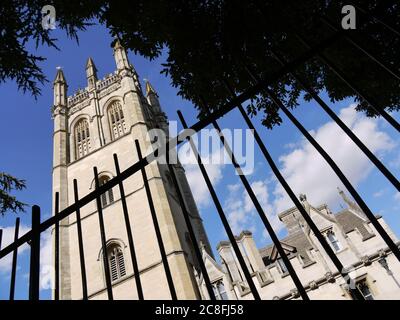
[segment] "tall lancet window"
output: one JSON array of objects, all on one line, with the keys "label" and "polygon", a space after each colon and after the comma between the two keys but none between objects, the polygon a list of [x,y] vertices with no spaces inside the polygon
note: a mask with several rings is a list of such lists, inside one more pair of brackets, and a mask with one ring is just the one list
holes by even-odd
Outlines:
[{"label": "tall lancet window", "polygon": [[[114,197],[112,188],[111,188],[101,195],[101,199],[102,207],[104,207],[114,202]],[[101,176],[99,180],[99,185],[101,186],[108,182],[111,179],[107,176]]]},{"label": "tall lancet window", "polygon": [[126,128],[124,116],[121,103],[119,101],[115,101],[109,106],[108,110],[111,132],[113,139],[116,139],[121,136],[126,132]]},{"label": "tall lancet window", "polygon": [[108,257],[111,276],[111,281],[115,281],[122,277],[126,275],[126,271],[124,257],[122,250],[122,248],[118,245],[115,245],[115,244],[108,247],[107,252]]},{"label": "tall lancet window", "polygon": [[74,132],[75,136],[75,149],[76,159],[78,159],[88,154],[90,151],[91,146],[90,145],[90,132],[88,123],[86,119],[82,119],[76,124]]}]

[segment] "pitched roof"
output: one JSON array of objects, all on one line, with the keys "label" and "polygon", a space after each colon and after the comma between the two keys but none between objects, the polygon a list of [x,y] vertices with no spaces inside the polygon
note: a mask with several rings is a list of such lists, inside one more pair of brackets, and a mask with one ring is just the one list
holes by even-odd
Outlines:
[{"label": "pitched roof", "polygon": [[373,234],[369,232],[365,226],[365,221],[356,214],[351,211],[352,210],[346,209],[345,209],[335,215],[338,222],[341,226],[342,226],[343,230],[346,234],[356,229],[359,231],[364,241],[365,240],[373,236]]},{"label": "pitched roof", "polygon": [[[293,253],[297,253],[302,257],[305,264],[311,261],[306,251],[312,249],[312,245],[309,241],[304,232],[301,231],[290,234],[281,240],[280,242],[283,248],[287,254]],[[275,261],[278,255],[277,251],[274,244],[271,244],[259,250],[260,254],[262,258],[266,258],[272,261]]]},{"label": "pitched roof", "polygon": [[[365,221],[358,215],[352,212],[351,209],[345,209],[334,215],[338,224],[342,227],[344,232],[348,233],[356,229],[359,231],[364,241],[374,236],[374,234],[370,233],[365,226]],[[305,261],[309,258],[307,254],[307,250],[311,249],[312,245],[304,233],[300,229],[295,230],[297,231],[291,233],[280,241],[285,250],[285,245],[291,246],[296,249],[296,252],[302,256]],[[273,261],[276,259],[275,246],[272,244],[260,249],[259,251],[263,259],[265,257]],[[317,210],[321,207],[318,207]],[[288,210],[287,211],[291,210],[292,208]]]}]

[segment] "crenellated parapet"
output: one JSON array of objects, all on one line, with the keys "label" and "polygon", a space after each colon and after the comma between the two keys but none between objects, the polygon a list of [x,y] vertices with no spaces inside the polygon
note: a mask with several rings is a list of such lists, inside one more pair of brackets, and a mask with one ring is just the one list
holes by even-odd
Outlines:
[{"label": "crenellated parapet", "polygon": [[94,98],[94,92],[96,92],[96,95],[99,99],[105,96],[118,89],[121,85],[121,79],[120,75],[116,72],[107,75],[102,79],[96,81],[95,88],[86,87],[85,89],[79,89],[75,94],[68,97],[67,102],[67,111],[69,116],[80,110],[90,105],[90,101],[93,96]]},{"label": "crenellated parapet", "polygon": [[73,95],[68,97],[67,102],[68,107],[71,107],[79,103],[88,98],[89,98],[89,93],[87,89],[80,89]]},{"label": "crenellated parapet", "polygon": [[121,77],[119,76],[117,71],[113,72],[115,73],[111,73],[106,76],[101,80],[98,80],[96,84],[96,90],[99,91],[106,89],[115,83],[119,83],[121,79]]}]

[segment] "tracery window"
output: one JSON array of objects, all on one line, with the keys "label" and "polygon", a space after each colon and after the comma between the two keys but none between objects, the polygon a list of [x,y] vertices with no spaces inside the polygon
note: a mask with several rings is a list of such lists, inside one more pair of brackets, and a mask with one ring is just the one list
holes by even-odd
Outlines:
[{"label": "tracery window", "polygon": [[90,133],[88,121],[85,119],[81,119],[75,126],[74,132],[75,136],[75,151],[76,159],[82,158],[83,156],[87,155],[90,151],[91,146],[90,143]]},{"label": "tracery window", "polygon": [[125,120],[123,112],[121,103],[119,101],[115,101],[109,106],[108,111],[108,115],[110,124],[111,132],[111,133],[113,140],[118,138],[125,134],[126,130]]}]

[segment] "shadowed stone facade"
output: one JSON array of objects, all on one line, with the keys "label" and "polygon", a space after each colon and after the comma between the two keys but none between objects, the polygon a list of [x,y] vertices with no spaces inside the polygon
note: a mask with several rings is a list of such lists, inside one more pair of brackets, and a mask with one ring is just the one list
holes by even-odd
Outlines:
[{"label": "shadowed stone facade", "polygon": [[[366,299],[400,299],[400,264],[375,229],[355,203],[346,197],[341,190],[340,194],[349,207],[339,212],[334,215],[325,204],[315,208],[308,202],[305,195],[299,196],[302,204],[330,245],[343,265],[350,270],[350,285],[359,289]],[[335,267],[314,235],[310,230],[296,207],[294,207],[279,214],[279,219],[284,223],[287,230],[287,236],[280,240],[282,246],[308,294],[311,299],[352,299],[344,280]],[[253,280],[262,299],[301,299],[289,274],[274,245],[259,249],[257,248],[251,232],[243,231],[237,238],[237,242]],[[218,263],[203,249],[203,257],[216,293],[220,298],[229,299],[253,299],[242,271],[230,243],[222,240],[217,247],[221,263]],[[381,216],[377,216],[379,222],[397,244],[397,239]],[[203,296],[208,297],[207,291],[203,279],[199,275],[198,280]]]},{"label": "shadowed stone facade", "polygon": [[[79,198],[95,190],[93,168],[97,166],[101,184],[115,176],[113,153],[118,155],[121,172],[138,160],[134,142],[138,138],[144,157],[151,149],[149,130],[158,127],[168,135],[168,123],[159,103],[158,96],[150,84],[146,83],[146,94],[142,91],[135,68],[129,63],[125,50],[117,40],[113,49],[117,70],[102,79],[97,79],[97,71],[93,60],[89,58],[86,65],[87,87],[67,98],[67,83],[62,70],[58,70],[54,83],[54,102],[52,112],[54,123],[53,193],[59,192],[61,210],[74,203],[73,179],[77,179],[79,188]],[[196,299],[199,294],[193,271],[196,265],[192,248],[168,167],[154,162],[145,167],[163,240],[177,294],[179,299]],[[141,174],[138,172],[124,181],[124,186],[140,273],[145,299],[169,299],[170,295]],[[137,295],[119,189],[115,187],[101,197],[107,242],[107,247],[115,299],[136,299]],[[98,215],[96,203],[92,202],[80,209],[89,299],[107,299]],[[72,214],[60,223],[60,299],[82,299],[82,285],[78,243],[76,215]],[[174,168],[190,214],[197,239],[206,246],[207,251],[212,252],[181,164],[175,164]]]}]

